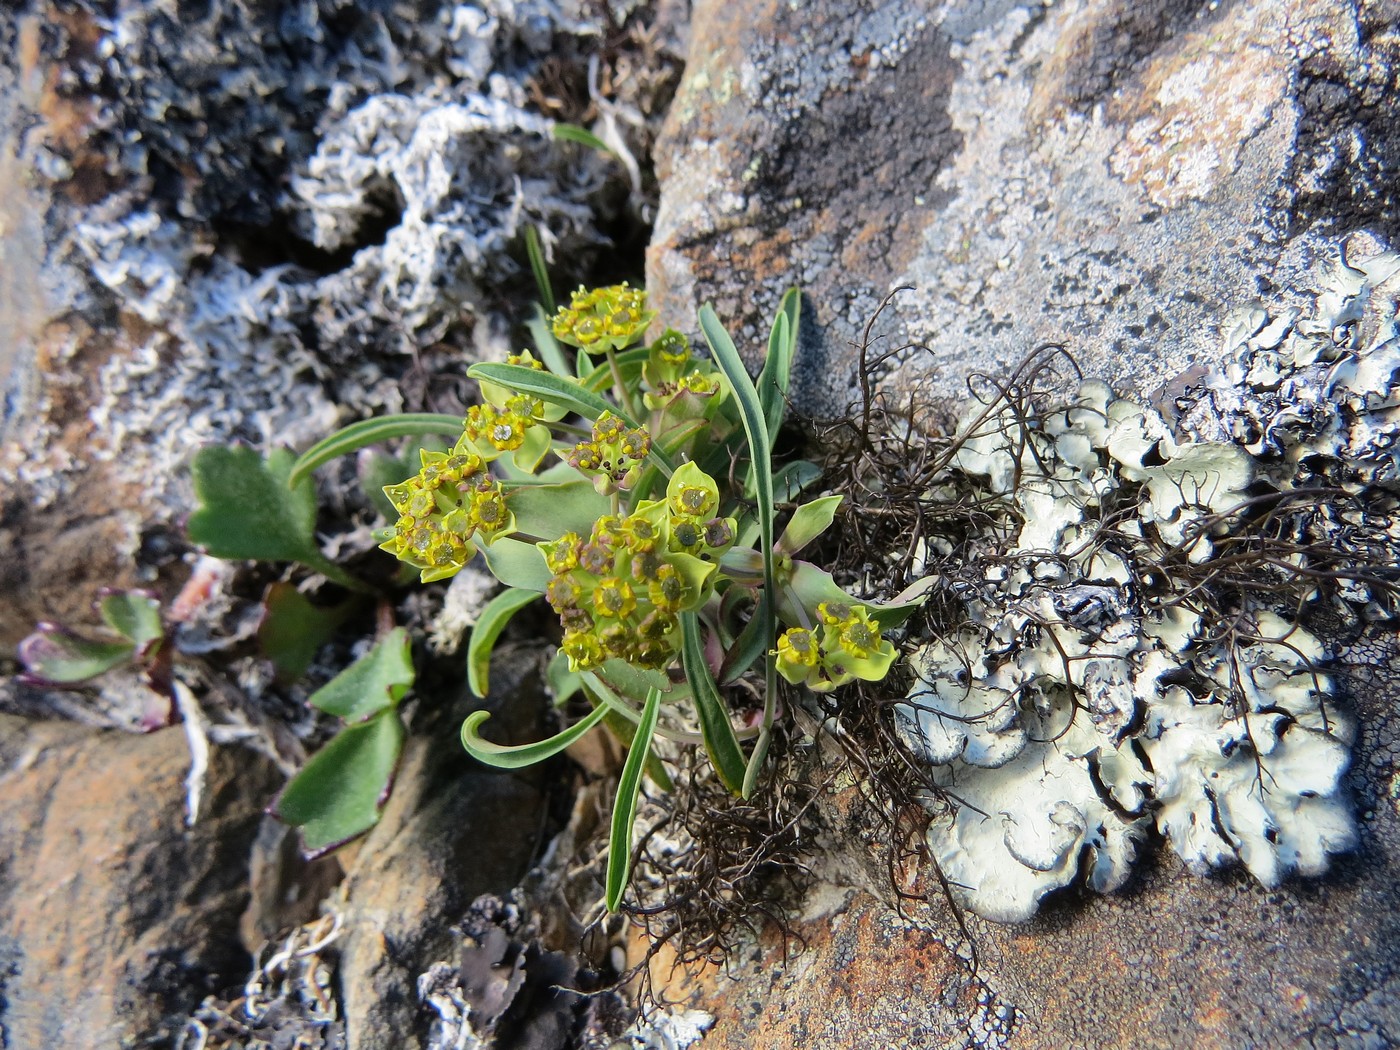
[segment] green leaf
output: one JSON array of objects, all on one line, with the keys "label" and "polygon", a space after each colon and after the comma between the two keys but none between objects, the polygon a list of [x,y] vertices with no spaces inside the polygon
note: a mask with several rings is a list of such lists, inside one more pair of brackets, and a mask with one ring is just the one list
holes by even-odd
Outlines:
[{"label": "green leaf", "polygon": [[319,854],[368,831],[379,820],[379,810],[389,789],[406,734],[396,711],[386,709],[367,721],[348,726],[308,761],[301,771],[289,782],[272,809],[280,820],[300,828],[306,851]]},{"label": "green leaf", "polygon": [[803,491],[820,479],[824,472],[817,464],[804,460],[798,460],[786,464],[776,470],[773,478],[775,499],[780,502],[791,502]]},{"label": "green leaf", "polygon": [[136,591],[117,591],[104,595],[99,604],[99,613],[107,625],[132,643],[138,653],[144,650],[152,643],[164,638],[165,632],[160,613],[160,603],[155,597]]},{"label": "green leaf", "polygon": [[794,287],[784,294],[770,334],[767,356],[757,384],[757,389],[762,406],[770,440],[775,440],[781,426],[786,407],[786,396],[790,383],[791,369],[797,346],[801,301],[801,292]]},{"label": "green leaf", "polygon": [[610,512],[611,502],[596,491],[589,481],[580,479],[571,469],[573,480],[561,484],[509,486],[506,491],[506,503],[514,515],[518,531],[550,541],[567,532],[575,532],[585,537],[589,535],[593,524],[598,518]]},{"label": "green leaf", "polygon": [[412,685],[415,677],[409,635],[403,627],[394,629],[366,653],[311,696],[309,701],[313,706],[349,721],[366,718],[397,705]]},{"label": "green leaf", "polygon": [[881,604],[854,597],[843,590],[826,571],[808,562],[798,560],[794,565],[792,575],[779,595],[779,614],[783,622],[796,626],[809,622],[818,604],[824,601],[866,606],[871,618],[883,631],[902,624],[926,599],[926,590],[916,593],[912,587],[888,604]]},{"label": "green leaf", "polygon": [[682,662],[695,703],[707,752],[722,783],[732,792],[738,793],[742,786],[745,769],[743,754],[705,658],[697,615],[692,612],[684,612],[679,615],[682,632]]},{"label": "green leaf", "polygon": [[659,714],[660,692],[652,689],[647,696],[641,719],[632,741],[619,783],[612,819],[605,889],[606,904],[609,911],[617,912],[630,875],[632,835],[642,774]]},{"label": "green leaf", "polygon": [[[754,484],[760,528],[760,546],[764,567],[764,593],[770,596],[777,594],[774,564],[774,513],[771,447],[765,415],[757,392],[733,343],[710,305],[706,303],[699,311],[700,325],[713,356],[733,389],[750,448],[750,471]],[[765,657],[765,684],[764,713],[759,742],[766,740],[776,713],[776,673],[773,656]],[[771,599],[767,602],[761,602],[756,616],[761,616],[760,635],[766,653],[773,649],[776,624],[774,604]],[[744,781],[751,786],[753,778],[751,773]]]},{"label": "green leaf", "polygon": [[551,577],[542,552],[533,544],[507,537],[502,537],[479,549],[491,573],[502,583],[509,587],[518,588],[544,593]]},{"label": "green leaf", "polygon": [[525,228],[525,241],[527,254],[540,295],[540,299],[546,311],[551,314],[555,312],[555,303],[546,263],[538,232],[535,226],[528,224]]},{"label": "green leaf", "polygon": [[675,688],[664,671],[639,667],[621,659],[613,658],[605,661],[596,671],[584,672],[585,681],[597,685],[590,679],[600,678],[621,695],[641,702],[650,690],[655,689],[667,695],[675,693]]},{"label": "green leaf", "polygon": [[[604,718],[604,725],[608,732],[625,746],[629,746],[635,735],[636,729],[641,716],[639,711],[635,713],[635,719],[628,718],[615,709],[610,708]],[[654,747],[648,751],[644,772],[647,777],[662,790],[668,792],[674,790],[674,783],[663,763],[657,756]],[[597,698],[589,691],[590,702],[597,703]]]},{"label": "green leaf", "polygon": [[[620,407],[611,404],[600,396],[576,382],[555,375],[550,372],[517,365],[498,363],[478,363],[468,369],[468,377],[495,383],[559,406],[590,420],[594,420],[607,411],[619,417],[631,428],[639,428],[640,424]],[[650,455],[669,473],[674,471],[675,465],[666,454],[654,446]]]},{"label": "green leaf", "polygon": [[[538,304],[534,304],[534,308],[531,316],[526,323],[539,358],[552,373],[562,377],[570,375],[571,371],[560,345],[553,335],[549,316]],[[553,313],[555,309],[551,306],[548,313]]]},{"label": "green leaf", "polygon": [[137,648],[130,642],[91,641],[55,624],[41,624],[37,630],[22,640],[18,647],[17,656],[25,671],[25,679],[38,684],[75,684],[89,680],[133,658]]},{"label": "green leaf", "polygon": [[191,516],[186,529],[191,540],[205,548],[209,554],[219,558],[298,562],[351,589],[363,591],[369,588],[323,556],[315,541],[316,496],[309,478],[293,486],[287,485],[294,458],[286,449],[275,449],[265,460],[249,447],[208,446],[200,451],[193,461],[193,479],[198,508]]},{"label": "green leaf", "polygon": [[557,140],[573,142],[616,155],[606,143],[591,132],[580,126],[568,123],[555,123],[552,129],[552,137]]},{"label": "green leaf", "polygon": [[[765,651],[761,632],[764,619],[759,615],[753,615],[742,629],[734,643],[725,654],[719,677],[720,684],[728,685],[739,679]],[[766,595],[759,600],[767,601]]]},{"label": "green leaf", "polygon": [[546,683],[552,696],[556,707],[561,706],[579,692],[583,685],[581,672],[570,670],[568,656],[561,650],[556,650],[546,669],[545,675]]},{"label": "green leaf", "polygon": [[475,696],[483,698],[487,696],[489,685],[488,675],[490,657],[497,639],[515,613],[541,596],[537,591],[511,588],[495,596],[482,611],[472,631],[468,647],[467,658],[469,688]]},{"label": "green leaf", "polygon": [[541,762],[561,752],[601,722],[608,708],[598,707],[581,721],[560,733],[545,740],[523,745],[509,746],[496,744],[480,736],[479,728],[491,716],[489,711],[476,711],[469,715],[463,725],[461,733],[463,746],[474,759],[496,768],[519,769]]},{"label": "green leaf", "polygon": [[287,478],[287,485],[294,488],[321,466],[335,459],[372,445],[403,437],[413,437],[428,434],[438,434],[454,439],[460,437],[463,431],[463,417],[431,413],[406,413],[389,415],[360,421],[340,429],[315,444],[296,459]]},{"label": "green leaf", "polygon": [[779,552],[788,556],[796,554],[827,530],[834,520],[835,512],[844,498],[840,494],[820,498],[803,505],[795,510],[777,544]]},{"label": "green leaf", "polygon": [[290,583],[276,582],[269,587],[263,599],[263,616],[257,630],[257,641],[264,656],[271,661],[276,669],[278,681],[285,684],[295,681],[304,674],[319,650],[332,636],[353,610],[356,603],[354,599],[329,607],[315,606]]}]

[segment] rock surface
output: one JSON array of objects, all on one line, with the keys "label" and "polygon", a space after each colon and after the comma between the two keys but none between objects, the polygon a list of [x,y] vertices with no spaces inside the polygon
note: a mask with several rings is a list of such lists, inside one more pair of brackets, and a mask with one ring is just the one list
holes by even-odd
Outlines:
[{"label": "rock surface", "polygon": [[692,25],[692,58],[657,152],[664,191],[647,269],[664,321],[689,329],[695,306],[712,299],[742,348],[757,354],[783,289],[797,283],[809,293],[800,407],[828,415],[851,399],[854,362],[850,349],[891,289],[910,284],[875,330],[890,347],[911,339],[930,347],[906,368],[906,383],[927,380],[929,392],[958,398],[973,371],[1002,376],[1040,342],[1065,343],[1090,376],[1154,388],[1215,346],[1214,324],[1255,295],[1288,288],[1319,256],[1335,258],[1338,236],[1367,228],[1383,241],[1400,236],[1400,207],[1392,178],[1400,163],[1395,77],[1400,58],[1393,3],[1287,2],[879,4],[844,0],[814,5],[745,0],[737,4],[698,3]]},{"label": "rock surface", "polygon": [[[855,396],[856,343],[885,295],[908,284],[874,329],[884,348],[915,340],[929,347],[888,370],[881,387],[898,400],[964,397],[971,373],[1003,378],[1038,343],[1064,343],[1088,375],[1148,393],[1219,346],[1219,324],[1255,297],[1304,300],[1347,244],[1361,255],[1394,249],[1400,232],[1397,8],[1387,4],[1163,3],[797,4],[744,0],[695,7],[691,59],[658,152],[663,196],[647,267],[662,321],[685,328],[699,303],[712,299],[742,349],[757,355],[783,289],[797,283],[807,292],[798,407],[817,415],[837,415]],[[974,972],[957,960],[968,948],[934,885],[925,938],[870,897],[797,927],[813,948],[778,976],[776,945],[739,967],[739,984],[708,980],[691,1004],[720,1003],[710,1046],[1005,1046],[1388,1046],[1400,1039],[1395,916],[1400,913],[1400,814],[1393,798],[1396,681],[1388,675],[1348,690],[1362,729],[1350,781],[1358,801],[1363,841],[1328,877],[1265,890],[1237,871],[1201,881],[1159,853],[1118,895],[1092,901],[1072,895],[1025,927],[968,923],[980,957]],[[824,809],[847,847],[838,877],[890,899],[887,872],[859,846],[866,828],[842,825],[845,803],[835,798]]]},{"label": "rock surface", "polygon": [[4,961],[0,1025],[6,1047],[115,1046],[157,1034],[163,1016],[188,1011],[205,995],[241,977],[249,963],[238,937],[238,921],[248,899],[247,856],[267,799],[281,780],[269,763],[240,749],[214,748],[210,759],[201,818],[192,828],[185,824],[186,777],[191,765],[185,735],[177,728],[142,736],[0,716],[0,947]]}]

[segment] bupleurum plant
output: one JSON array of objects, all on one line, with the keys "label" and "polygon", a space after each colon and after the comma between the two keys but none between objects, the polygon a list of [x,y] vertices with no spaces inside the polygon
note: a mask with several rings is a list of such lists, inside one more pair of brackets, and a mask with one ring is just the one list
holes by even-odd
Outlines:
[{"label": "bupleurum plant", "polygon": [[[499,362],[469,368],[481,398],[464,416],[398,415],[357,423],[329,437],[291,463],[263,463],[246,450],[211,449],[196,462],[196,487],[204,507],[191,522],[191,533],[217,555],[228,546],[211,522],[246,512],[250,483],[271,503],[291,492],[304,500],[310,472],[333,458],[391,438],[429,433],[451,436],[450,448],[420,450],[416,474],[383,488],[395,515],[379,544],[429,583],[454,576],[479,556],[504,589],[484,607],[468,645],[468,679],[474,694],[486,696],[491,651],[512,615],[542,598],[559,618],[559,643],[546,675],[559,705],[582,693],[592,711],[550,739],[512,747],[488,741],[481,732],[487,711],[470,714],[461,730],[465,750],[484,763],[511,769],[551,758],[602,723],[629,746],[613,813],[606,890],[608,909],[618,909],[627,881],[638,792],[643,773],[665,789],[670,777],[652,744],[700,745],[725,789],[748,798],[762,774],[780,704],[780,681],[818,691],[885,678],[896,654],[883,632],[901,622],[913,605],[863,603],[837,585],[830,573],[796,557],[832,524],[841,496],[794,501],[821,476],[815,464],[799,460],[774,467],[772,447],[783,421],[797,332],[800,294],[794,289],[783,298],[756,384],[710,306],[698,313],[708,355],[697,354],[686,334],[668,328],[648,342],[645,335],[655,318],[644,291],[625,284],[577,292],[551,315],[541,310],[531,327],[536,347]],[[313,704],[346,720],[345,728],[291,781],[276,805],[280,815],[302,828],[308,849],[327,849],[373,826],[405,733],[396,707],[414,678],[400,628],[311,699]],[[288,512],[280,526],[308,538],[315,518]]]}]

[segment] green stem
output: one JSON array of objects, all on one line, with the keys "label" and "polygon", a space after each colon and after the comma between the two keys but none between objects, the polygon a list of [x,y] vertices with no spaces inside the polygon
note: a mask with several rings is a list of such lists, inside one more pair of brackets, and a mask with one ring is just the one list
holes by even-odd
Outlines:
[{"label": "green stem", "polygon": [[628,414],[635,419],[640,418],[630,392],[625,385],[613,348],[609,345],[605,355],[612,375],[614,386],[614,393]]}]

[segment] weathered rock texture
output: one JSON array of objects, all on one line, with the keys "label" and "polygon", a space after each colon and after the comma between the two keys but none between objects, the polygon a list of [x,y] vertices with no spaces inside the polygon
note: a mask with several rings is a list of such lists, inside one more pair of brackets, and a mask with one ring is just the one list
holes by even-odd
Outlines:
[{"label": "weathered rock texture", "polygon": [[664,320],[687,328],[697,304],[712,299],[745,350],[757,353],[783,288],[798,283],[809,295],[800,404],[810,411],[836,413],[852,398],[850,347],[892,288],[911,285],[875,330],[892,345],[916,339],[930,348],[910,363],[907,378],[932,376],[931,392],[960,397],[970,372],[1001,374],[1042,341],[1065,343],[1091,376],[1155,387],[1216,345],[1212,325],[1258,293],[1286,288],[1320,256],[1335,256],[1340,235],[1368,228],[1384,242],[1400,234],[1394,174],[1399,166],[1396,7],[1386,3],[1152,3],[798,4],[747,2],[696,6],[691,61],[657,154],[664,194],[647,266]]},{"label": "weathered rock texture", "polygon": [[[800,4],[744,0],[696,5],[691,59],[660,149],[663,198],[647,268],[663,321],[686,328],[696,306],[712,299],[746,353],[758,354],[781,292],[796,283],[808,293],[797,401],[809,414],[838,414],[855,396],[856,340],[890,291],[911,284],[875,327],[884,347],[924,342],[881,382],[894,398],[962,397],[973,372],[1001,379],[1038,343],[1064,343],[1089,375],[1149,393],[1220,345],[1219,324],[1256,297],[1306,300],[1347,243],[1360,257],[1395,248],[1400,232],[1397,8],[1391,3],[1310,3]],[[739,988],[713,981],[694,1002],[719,1002],[710,1046],[886,1046],[894,1016],[908,1019],[899,1046],[1390,1046],[1399,1039],[1400,814],[1394,796],[1397,683],[1389,676],[1350,685],[1361,728],[1352,780],[1361,822],[1361,845],[1326,878],[1266,891],[1238,872],[1200,881],[1160,854],[1118,895],[1095,901],[1072,896],[1022,928],[969,923],[980,954],[975,973],[955,962],[960,932],[933,889],[929,940],[865,902],[801,927],[817,953],[775,978],[776,949],[742,967]],[[886,871],[851,845],[846,876],[889,899]],[[825,808],[837,825],[849,811],[838,798]],[[855,844],[869,829],[851,821],[843,832]]]},{"label": "weathered rock texture", "polygon": [[211,756],[200,822],[187,828],[184,811],[190,756],[184,734],[177,728],[142,736],[0,716],[0,948],[4,968],[0,991],[0,1040],[6,1047],[117,1046],[156,1034],[164,1015],[189,1011],[205,995],[241,978],[249,962],[238,941],[238,921],[248,899],[247,855],[267,799],[281,779],[270,764],[240,749],[215,748]]}]

